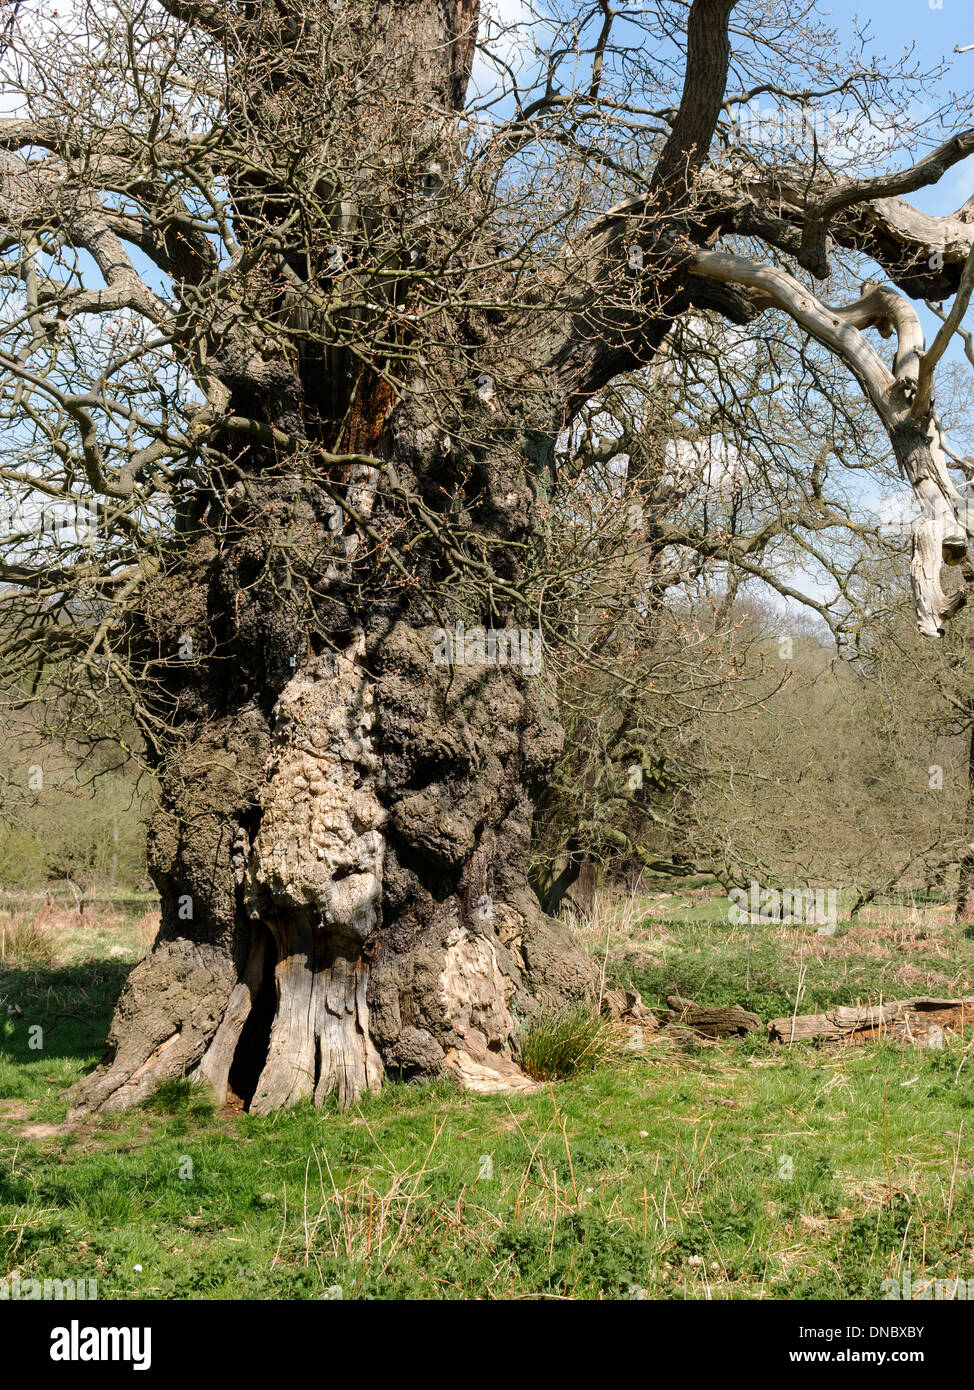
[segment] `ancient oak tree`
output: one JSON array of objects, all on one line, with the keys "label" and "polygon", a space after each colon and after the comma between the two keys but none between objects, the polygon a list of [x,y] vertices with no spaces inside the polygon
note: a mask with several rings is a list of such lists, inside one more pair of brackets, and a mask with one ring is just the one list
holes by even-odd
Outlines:
[{"label": "ancient oak tree", "polygon": [[[829,54],[811,5],[742,0],[544,6],[515,43],[476,0],[84,0],[57,9],[24,0],[8,9],[2,64],[8,114],[0,122],[0,270],[6,293],[0,362],[5,518],[2,639],[8,692],[66,707],[92,738],[134,727],[161,789],[149,829],[149,863],[163,903],[160,938],[120,996],[105,1061],[75,1089],[78,1110],[113,1109],[142,1100],[164,1077],[195,1072],[259,1112],[335,1093],[347,1105],[384,1076],[449,1076],[481,1089],[520,1085],[518,1023],[591,991],[591,968],[564,927],[543,913],[524,872],[533,805],[563,738],[541,645],[559,640],[558,588],[538,567],[559,440],[597,394],[622,375],[646,369],[682,319],[698,315],[742,325],[785,315],[858,379],[924,509],[912,566],[921,625],[934,634],[950,616],[939,569],[967,552],[931,386],[933,369],[970,293],[974,222],[968,211],[933,219],[903,199],[974,151],[974,129],[910,130],[879,166],[895,172],[859,176],[845,151],[772,148],[740,138],[733,112],[761,92],[802,113],[830,101],[898,105],[912,75]],[[871,280],[853,302],[833,308],[815,292],[839,254]],[[911,299],[957,296],[958,314],[928,349]],[[890,362],[866,334],[873,326],[898,343]]]}]

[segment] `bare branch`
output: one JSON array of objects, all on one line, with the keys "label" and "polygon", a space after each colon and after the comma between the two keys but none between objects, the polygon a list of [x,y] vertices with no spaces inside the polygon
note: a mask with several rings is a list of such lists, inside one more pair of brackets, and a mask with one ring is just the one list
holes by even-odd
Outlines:
[{"label": "bare branch", "polygon": [[914,417],[920,420],[931,408],[934,371],[963,319],[968,307],[974,285],[974,247],[973,245],[964,266],[958,291],[950,311],[928,351],[923,354],[919,364],[916,396],[913,409]]},{"label": "bare branch", "polygon": [[831,219],[841,211],[858,203],[873,202],[911,192],[939,181],[947,170],[974,152],[974,129],[953,136],[910,168],[890,174],[849,181],[834,190],[807,201],[799,257],[800,264],[822,278],[828,275],[827,238]]},{"label": "bare branch", "polygon": [[723,105],[730,54],[728,22],[737,0],[693,0],[687,23],[687,42],[684,87],[676,117],[653,174],[652,184],[653,190],[686,188],[692,174],[706,158]]}]

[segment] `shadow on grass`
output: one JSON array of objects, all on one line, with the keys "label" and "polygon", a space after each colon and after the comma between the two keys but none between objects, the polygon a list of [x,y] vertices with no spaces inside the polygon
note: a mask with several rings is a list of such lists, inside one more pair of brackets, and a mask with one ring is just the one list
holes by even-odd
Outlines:
[{"label": "shadow on grass", "polygon": [[[39,1056],[69,1060],[90,1059],[103,1053],[114,1004],[133,966],[133,962],[92,960],[68,967],[54,968],[0,968],[0,1048],[14,1064],[38,1061]],[[43,1030],[40,1036],[33,1030],[39,1026]]]}]

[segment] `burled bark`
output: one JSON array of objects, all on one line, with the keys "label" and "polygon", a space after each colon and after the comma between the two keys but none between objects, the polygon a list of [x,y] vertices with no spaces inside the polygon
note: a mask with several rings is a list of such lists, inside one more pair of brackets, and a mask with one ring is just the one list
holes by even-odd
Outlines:
[{"label": "burled bark", "polygon": [[[392,404],[379,388],[356,416],[397,480],[397,489],[380,484],[375,469],[356,466],[327,481],[290,471],[286,461],[248,452],[249,484],[227,488],[219,544],[196,522],[192,542],[178,543],[149,595],[132,645],[157,666],[181,635],[192,637],[192,660],[163,662],[158,697],[170,730],[159,752],[163,798],[150,830],[149,863],[164,904],[162,934],[153,956],[135,968],[119,1003],[106,1062],[73,1091],[75,1112],[115,1109],[144,1097],[168,1075],[199,1074],[221,1102],[233,1095],[259,1114],[302,1101],[352,1103],[389,1073],[405,1079],[444,1077],[483,1091],[528,1084],[517,1064],[519,1030],[535,1011],[583,998],[592,988],[593,969],[564,926],[543,914],[526,880],[526,858],[534,797],[563,739],[547,677],[514,664],[438,665],[434,658],[441,621],[508,627],[518,616],[482,593],[462,599],[439,577],[443,558],[434,536],[413,533],[407,573],[386,563],[383,537],[400,537],[410,495],[437,499],[450,489],[468,489],[467,526],[489,538],[499,575],[516,583],[520,551],[535,525],[534,436],[514,426],[501,401],[465,403],[468,441],[444,457],[443,424],[420,394]],[[188,961],[206,963],[204,998],[168,981]],[[336,487],[359,519],[334,526]],[[157,999],[159,1022],[146,1031],[138,1000]],[[300,394],[296,385],[275,398],[286,404]]]},{"label": "burled bark", "polygon": [[[257,256],[249,315],[215,319],[206,357],[213,398],[199,422],[244,417],[268,428],[268,437],[224,432],[217,444],[230,463],[188,509],[131,635],[133,661],[152,673],[162,799],[150,830],[149,863],[162,898],[162,930],[155,952],[133,971],[115,1014],[107,1060],[72,1095],[76,1110],[113,1109],[143,1098],[163,1077],[198,1072],[221,1101],[233,1093],[257,1112],[334,1095],[347,1106],[391,1072],[404,1077],[448,1076],[482,1089],[525,1082],[516,1064],[518,1023],[544,1003],[578,998],[591,984],[587,960],[532,898],[523,869],[534,788],[558,749],[560,733],[544,680],[511,668],[438,668],[433,661],[436,622],[462,614],[435,541],[418,527],[404,496],[441,510],[459,501],[469,533],[482,532],[506,581],[517,580],[517,552],[534,526],[531,446],[500,406],[469,399],[479,351],[489,372],[493,346],[481,323],[458,322],[437,351],[435,391],[418,370],[412,390],[394,390],[380,359],[364,364],[306,301],[288,310],[302,275],[327,299],[333,273],[328,230],[279,259]],[[395,230],[407,201],[420,196],[427,226],[430,170],[450,168],[458,153],[451,114],[463,106],[476,32],[478,0],[380,0],[349,12],[348,26],[321,30],[345,45],[346,130],[363,120],[364,169],[373,165],[367,110],[356,108],[356,69],[384,76],[398,185],[363,186],[361,205],[343,201],[333,217],[354,261],[385,215]],[[237,123],[256,155],[232,188],[238,237],[249,246],[286,221],[294,199],[270,172],[284,114],[306,120],[320,69],[313,7],[305,29],[260,6],[234,28]],[[456,233],[464,209],[436,207],[440,227],[402,249],[412,267]],[[466,622],[505,625],[510,615],[482,596],[461,609]],[[388,461],[398,492],[377,464],[328,465],[322,455],[363,454]],[[253,326],[288,317],[299,333],[292,345]],[[553,407],[540,432],[560,427]],[[189,660],[172,656],[188,636]]]},{"label": "burled bark", "polygon": [[540,1007],[581,999],[592,986],[592,969],[564,926],[543,915],[527,883],[524,866],[532,808],[531,788],[558,751],[560,732],[544,684],[513,669],[437,668],[432,661],[435,629],[397,622],[370,645],[363,630],[338,657],[312,656],[284,686],[269,718],[256,716],[249,740],[203,738],[183,751],[182,772],[156,817],[151,840],[152,870],[163,894],[164,926],[156,951],[133,971],[117,1009],[108,1061],[73,1091],[75,1110],[114,1109],[142,1100],[165,1077],[198,1071],[221,1102],[234,1093],[257,1113],[333,1095],[346,1107],[390,1072],[402,1078],[450,1077],[479,1091],[525,1085],[516,1061],[519,1026]]}]

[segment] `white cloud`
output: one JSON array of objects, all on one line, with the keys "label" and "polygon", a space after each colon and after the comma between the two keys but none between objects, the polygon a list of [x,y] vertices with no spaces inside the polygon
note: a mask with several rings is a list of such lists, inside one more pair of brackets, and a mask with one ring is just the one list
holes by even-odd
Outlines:
[{"label": "white cloud", "polygon": [[536,49],[543,44],[547,28],[543,14],[533,0],[483,0],[477,54],[474,63],[471,84],[471,100],[495,97],[510,86],[510,79],[504,67],[509,68],[517,75],[519,83],[529,82],[532,75],[531,69],[536,63]]}]

